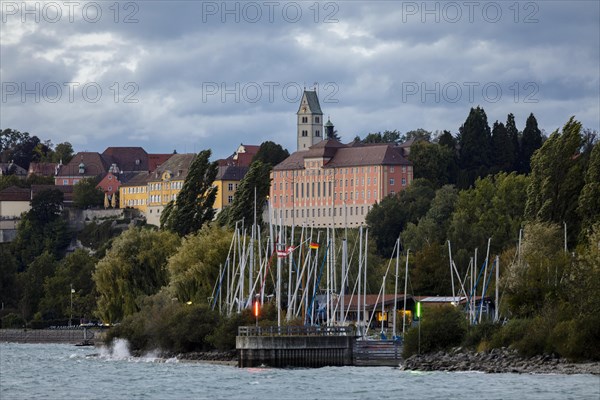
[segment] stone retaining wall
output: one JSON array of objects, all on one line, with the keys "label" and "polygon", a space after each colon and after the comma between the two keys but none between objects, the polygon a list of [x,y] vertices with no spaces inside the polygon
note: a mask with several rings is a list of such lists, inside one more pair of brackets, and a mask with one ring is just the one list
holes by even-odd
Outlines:
[{"label": "stone retaining wall", "polygon": [[[84,329],[42,329],[38,330],[26,329],[2,329],[0,332],[0,342],[29,343],[65,343],[76,344],[82,342],[84,339]],[[86,337],[89,341],[95,337],[94,330],[86,329]]]}]

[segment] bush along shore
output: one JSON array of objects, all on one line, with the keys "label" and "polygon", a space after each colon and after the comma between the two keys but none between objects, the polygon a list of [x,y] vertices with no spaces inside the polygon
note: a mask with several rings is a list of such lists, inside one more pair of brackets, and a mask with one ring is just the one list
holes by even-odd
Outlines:
[{"label": "bush along shore", "polygon": [[600,362],[573,363],[553,355],[537,355],[529,358],[521,356],[516,349],[498,348],[483,352],[475,352],[460,347],[448,352],[441,351],[427,354],[416,354],[409,357],[401,364],[401,368],[405,370],[432,371],[476,371],[490,373],[514,373],[565,374],[589,374],[600,375]]}]

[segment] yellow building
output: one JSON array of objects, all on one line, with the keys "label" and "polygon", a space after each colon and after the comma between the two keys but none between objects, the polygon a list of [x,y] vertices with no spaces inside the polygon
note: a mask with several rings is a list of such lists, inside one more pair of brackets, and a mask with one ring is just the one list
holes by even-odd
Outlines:
[{"label": "yellow building", "polygon": [[231,166],[220,166],[216,177],[214,183],[218,190],[213,208],[214,208],[218,214],[225,206],[227,206],[232,203],[234,194],[238,187],[239,183],[250,167],[230,165]]},{"label": "yellow building", "polygon": [[141,172],[137,173],[125,183],[119,187],[119,202],[120,208],[134,208],[146,213],[148,204],[148,193],[147,189],[150,176],[149,172]]},{"label": "yellow building", "polygon": [[163,211],[165,206],[172,200],[176,200],[178,194],[182,188],[196,154],[174,154],[163,164],[151,173],[147,183],[148,205],[146,213],[146,217],[148,224],[160,226],[160,216]]},{"label": "yellow building", "polygon": [[[196,154],[174,154],[164,163],[151,173],[145,172],[138,173],[120,187],[120,208],[136,208],[145,214],[148,224],[160,226],[160,217],[166,205],[172,200],[176,200],[177,196],[181,190]],[[249,166],[229,165],[222,165],[218,167],[218,172],[214,182],[217,192],[213,208],[217,213],[230,204],[241,180],[248,171]]]}]

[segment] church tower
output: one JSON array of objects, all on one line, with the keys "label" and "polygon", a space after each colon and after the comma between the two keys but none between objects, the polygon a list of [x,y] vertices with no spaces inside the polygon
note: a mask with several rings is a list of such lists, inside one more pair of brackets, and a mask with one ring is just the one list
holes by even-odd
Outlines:
[{"label": "church tower", "polygon": [[299,109],[297,113],[297,151],[305,151],[315,144],[323,140],[323,117],[316,91],[305,90],[302,97]]}]

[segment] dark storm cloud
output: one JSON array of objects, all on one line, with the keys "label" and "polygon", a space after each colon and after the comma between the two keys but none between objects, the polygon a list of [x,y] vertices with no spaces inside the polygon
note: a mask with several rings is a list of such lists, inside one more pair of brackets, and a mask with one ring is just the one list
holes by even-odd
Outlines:
[{"label": "dark storm cloud", "polygon": [[[21,22],[21,14],[3,6],[1,65],[3,89],[2,126],[27,131],[57,142],[71,140],[77,149],[101,150],[110,145],[141,145],[153,152],[194,151],[210,147],[217,158],[229,155],[240,142],[257,144],[272,139],[293,151],[295,146],[295,115],[300,90],[318,83],[322,108],[332,119],[344,140],[386,129],[458,130],[472,106],[484,106],[490,123],[514,112],[521,130],[530,111],[547,131],[553,131],[575,114],[588,128],[599,129],[599,2],[578,1],[496,2],[428,2],[362,1],[315,2],[249,2],[153,1],[119,3],[118,14],[113,2],[89,3],[88,14],[82,14],[82,1],[71,23],[64,14],[60,21]],[[23,97],[20,88],[79,82],[71,102],[65,85],[59,102],[50,102],[43,92],[39,103],[30,94]],[[20,92],[8,95],[7,90],[6,84],[18,83]],[[100,99],[89,99],[97,85],[103,91]],[[103,15],[94,23],[93,7],[99,7]],[[87,84],[88,96],[80,89]]]}]

